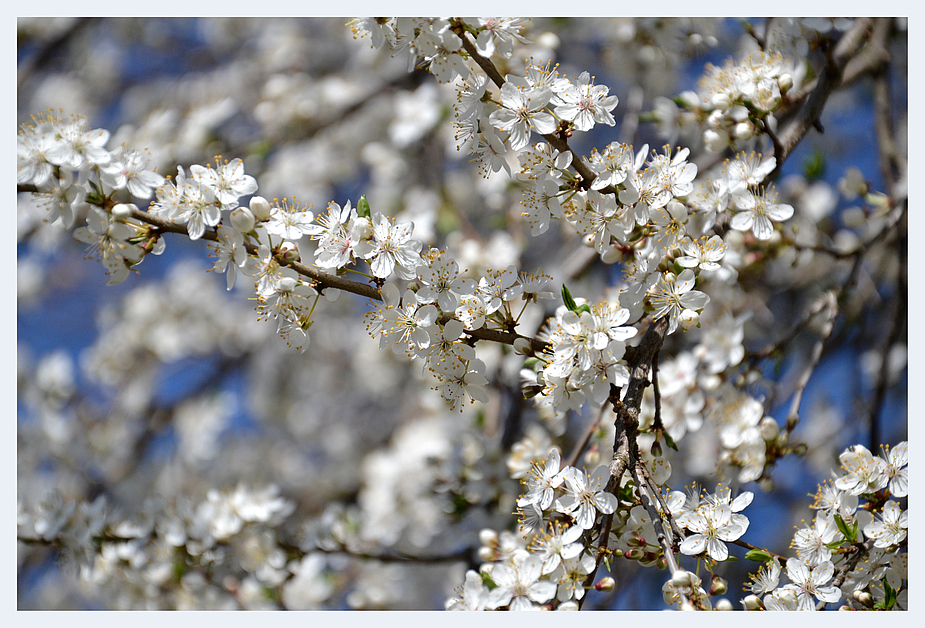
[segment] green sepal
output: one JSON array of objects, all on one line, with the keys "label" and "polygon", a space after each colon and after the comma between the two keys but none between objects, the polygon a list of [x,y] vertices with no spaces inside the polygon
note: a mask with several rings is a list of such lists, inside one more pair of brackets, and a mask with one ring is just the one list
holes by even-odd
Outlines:
[{"label": "green sepal", "polygon": [[365,195],[362,195],[358,201],[357,206],[357,212],[359,217],[363,217],[368,218],[371,216],[371,209]]},{"label": "green sepal", "polygon": [[565,284],[562,285],[561,293],[563,301],[567,308],[571,311],[577,311],[578,307],[576,303],[571,295],[569,290]]},{"label": "green sepal", "polygon": [[767,562],[773,558],[770,553],[763,549],[751,549],[745,554],[745,558],[752,561],[757,562],[763,563]]}]

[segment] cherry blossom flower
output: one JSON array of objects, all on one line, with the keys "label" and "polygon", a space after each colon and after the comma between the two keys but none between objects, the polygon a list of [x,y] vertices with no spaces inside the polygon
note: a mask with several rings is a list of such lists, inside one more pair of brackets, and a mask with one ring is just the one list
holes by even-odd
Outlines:
[{"label": "cherry blossom flower", "polygon": [[884,506],[880,520],[876,520],[866,525],[863,530],[866,537],[874,539],[874,546],[880,548],[888,548],[901,542],[906,538],[908,525],[908,512],[902,510],[897,502],[890,500]]},{"label": "cherry blossom flower", "polygon": [[552,115],[543,110],[551,98],[552,92],[547,88],[521,88],[509,80],[502,85],[500,97],[502,107],[490,114],[489,120],[493,127],[508,133],[512,150],[518,151],[529,144],[531,129],[541,134],[550,134],[555,131],[556,123]]},{"label": "cherry blossom flower", "polygon": [[497,587],[490,592],[489,605],[494,608],[508,606],[511,611],[530,610],[537,608],[534,603],[544,603],[551,599],[556,593],[556,584],[546,580],[538,580],[542,574],[542,565],[539,558],[533,555],[525,554],[516,555],[511,564],[496,564],[492,571],[491,576]]},{"label": "cherry blossom flower", "polygon": [[760,240],[769,240],[774,232],[772,221],[785,221],[793,215],[793,207],[789,205],[776,203],[776,194],[771,187],[759,193],[748,191],[738,194],[735,198],[735,204],[740,211],[733,216],[730,222],[731,227],[740,231],[750,231]]},{"label": "cherry blossom flower", "polygon": [[669,335],[677,329],[679,322],[678,318],[684,309],[701,310],[710,300],[709,296],[702,292],[693,289],[695,282],[694,272],[689,269],[685,269],[677,276],[670,272],[664,273],[650,291],[650,299],[655,311],[653,315],[654,320],[667,316],[669,323]]},{"label": "cherry blossom flower", "polygon": [[816,600],[832,603],[837,602],[841,597],[842,593],[838,587],[831,585],[826,585],[834,575],[834,565],[829,561],[823,561],[818,565],[811,567],[801,559],[792,557],[788,559],[786,564],[788,577],[798,589],[796,593],[798,602],[798,610],[814,610]]},{"label": "cherry blossom flower", "polygon": [[555,113],[562,119],[573,123],[578,130],[585,131],[592,129],[595,123],[612,126],[616,123],[610,112],[618,105],[618,98],[609,94],[609,88],[604,85],[593,85],[593,79],[588,72],[582,72],[577,79],[577,84],[571,84],[558,94],[562,103],[555,108]]},{"label": "cherry blossom flower", "polygon": [[846,474],[835,480],[835,487],[841,490],[847,491],[854,495],[859,495],[865,493],[873,493],[888,485],[889,479],[886,474],[888,465],[884,460],[874,455],[863,445],[856,445],[844,452],[838,457]]},{"label": "cherry blossom flower", "polygon": [[734,514],[730,505],[722,503],[703,505],[685,519],[684,525],[694,533],[686,537],[682,542],[680,548],[681,552],[686,555],[697,555],[705,552],[713,559],[717,561],[725,561],[728,557],[728,549],[724,543],[736,540],[744,534],[748,526],[748,519],[742,515]]},{"label": "cherry blossom flower", "polygon": [[792,545],[806,562],[811,565],[817,565],[825,561],[831,560],[832,554],[827,545],[840,536],[834,517],[820,512],[815,518],[812,527],[808,526],[798,529],[794,536]]},{"label": "cherry blossom flower", "polygon": [[394,270],[403,278],[410,279],[421,262],[420,253],[422,242],[410,238],[414,227],[412,222],[393,224],[391,220],[377,211],[372,218],[372,240],[361,242],[354,249],[357,256],[369,260],[371,271],[375,277],[388,278]]},{"label": "cherry blossom flower", "polygon": [[535,504],[544,510],[548,509],[554,501],[554,489],[561,485],[563,478],[560,472],[560,455],[558,449],[552,449],[542,466],[534,463],[531,467],[531,471],[527,479],[527,493],[518,499],[517,504],[522,507],[528,504]]},{"label": "cherry blossom flower", "polygon": [[890,492],[893,497],[906,497],[908,493],[908,446],[906,440],[891,448],[885,458],[887,463],[886,476],[889,478],[888,485]]},{"label": "cherry blossom flower", "polygon": [[615,496],[603,490],[610,477],[609,468],[605,465],[600,465],[589,478],[585,472],[574,467],[566,467],[562,472],[566,493],[556,501],[556,509],[560,512],[570,515],[578,526],[586,530],[593,527],[598,512],[605,514],[611,514],[616,510],[617,500]]}]

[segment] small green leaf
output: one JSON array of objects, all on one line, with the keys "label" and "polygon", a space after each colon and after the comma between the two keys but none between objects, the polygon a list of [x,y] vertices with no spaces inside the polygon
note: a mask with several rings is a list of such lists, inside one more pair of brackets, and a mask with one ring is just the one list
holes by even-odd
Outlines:
[{"label": "small green leaf", "polygon": [[590,313],[591,311],[590,306],[586,304],[581,304],[583,305],[578,306],[576,310],[573,310],[579,313],[587,312]]},{"label": "small green leaf", "polygon": [[679,450],[676,444],[666,430],[661,433],[664,437],[665,442],[668,447],[676,451],[680,451]]},{"label": "small green leaf", "polygon": [[359,200],[357,204],[357,210],[358,216],[363,217],[369,218],[371,215],[371,209],[365,195],[362,195]]},{"label": "small green leaf", "polygon": [[757,562],[764,563],[768,561],[772,558],[771,554],[765,550],[761,549],[751,549],[745,554],[745,558],[752,561]]},{"label": "small green leaf", "polygon": [[838,529],[849,542],[854,542],[857,537],[857,521],[853,527],[849,527],[840,515],[836,514],[834,518]]},{"label": "small green leaf", "polygon": [[563,283],[561,291],[563,301],[567,308],[571,311],[577,311],[578,307],[566,285]]},{"label": "small green leaf", "polygon": [[888,583],[887,578],[883,577],[881,581],[884,588],[885,595],[884,606],[885,610],[890,610],[895,605],[897,598],[897,591]]}]

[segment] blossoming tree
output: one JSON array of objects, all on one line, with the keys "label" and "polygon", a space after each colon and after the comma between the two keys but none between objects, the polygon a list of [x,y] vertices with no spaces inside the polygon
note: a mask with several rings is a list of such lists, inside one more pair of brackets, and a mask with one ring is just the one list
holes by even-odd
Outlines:
[{"label": "blossoming tree", "polygon": [[[18,185],[18,563],[20,608],[437,608],[475,610],[622,608],[792,610],[908,608],[906,389],[907,174],[904,138],[906,29],[903,19],[550,19],[432,17],[282,20],[20,19]],[[845,131],[868,124],[860,140]]]}]

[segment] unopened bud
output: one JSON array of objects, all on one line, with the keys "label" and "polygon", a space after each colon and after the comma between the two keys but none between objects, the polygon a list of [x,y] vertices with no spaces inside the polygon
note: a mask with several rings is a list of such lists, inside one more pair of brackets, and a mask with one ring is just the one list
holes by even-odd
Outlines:
[{"label": "unopened bud", "polygon": [[487,547],[480,547],[478,551],[478,555],[482,562],[489,562],[495,559],[493,550]]},{"label": "unopened bud", "polygon": [[727,132],[724,130],[718,130],[708,129],[704,131],[703,140],[705,148],[710,152],[719,152],[726,148],[729,142],[729,138]]},{"label": "unopened bud", "polygon": [[513,342],[513,347],[516,353],[520,355],[528,355],[532,354],[532,346],[529,340],[525,338],[518,338]]},{"label": "unopened bud", "polygon": [[872,608],[874,604],[873,597],[869,592],[859,590],[853,592],[852,597],[859,603],[868,608]]},{"label": "unopened bud", "polygon": [[495,530],[488,528],[484,528],[479,533],[479,540],[482,545],[488,547],[494,547],[498,545],[499,539],[498,534]]},{"label": "unopened bud", "polygon": [[798,443],[794,448],[794,453],[801,456],[806,454],[808,450],[807,444],[803,443]]},{"label": "unopened bud", "polygon": [[711,585],[709,595],[722,595],[726,593],[728,589],[727,583],[724,579],[719,576],[714,574],[711,580]]},{"label": "unopened bud", "polygon": [[579,610],[578,603],[574,600],[570,600],[565,602],[564,602],[557,607],[557,610],[562,611],[575,611]]},{"label": "unopened bud", "polygon": [[762,490],[766,493],[770,493],[774,488],[774,484],[773,479],[769,477],[759,479],[758,483]]},{"label": "unopened bud", "polygon": [[748,122],[739,122],[734,128],[734,134],[737,140],[743,141],[751,138],[754,132],[754,128],[752,124]]},{"label": "unopened bud", "polygon": [[680,605],[680,610],[685,611],[692,611],[696,610],[694,606],[689,602],[685,602]]},{"label": "unopened bud", "polygon": [[131,217],[133,210],[138,208],[133,204],[118,203],[111,209],[111,215],[117,220],[124,220]]},{"label": "unopened bud", "polygon": [[611,577],[605,577],[594,585],[595,590],[600,591],[610,591],[614,589],[615,585],[615,580]]},{"label": "unopened bud", "polygon": [[661,570],[665,570],[667,567],[667,559],[663,556],[659,556],[656,561],[656,565],[657,569]]},{"label": "unopened bud", "polygon": [[724,111],[729,108],[731,104],[731,100],[728,94],[720,92],[713,95],[710,99],[711,104],[714,108],[719,110]]},{"label": "unopened bud", "polygon": [[623,254],[618,247],[611,247],[604,252],[601,257],[602,261],[606,264],[612,264],[619,261],[623,258]]},{"label": "unopened bud", "polygon": [[255,196],[250,199],[249,208],[256,220],[261,222],[269,219],[271,210],[270,203],[264,198],[260,196]]},{"label": "unopened bud", "polygon": [[293,262],[300,260],[300,255],[297,244],[290,242],[284,242],[279,249],[280,254],[286,261]]},{"label": "unopened bud", "polygon": [[294,277],[285,276],[280,279],[278,288],[279,292],[291,292],[296,287],[297,281]]},{"label": "unopened bud", "polygon": [[694,109],[700,107],[700,99],[699,95],[695,92],[691,90],[684,90],[679,96],[679,98],[684,105],[685,106],[690,109]]},{"label": "unopened bud", "polygon": [[779,432],[779,427],[776,421],[770,417],[764,417],[759,424],[759,431],[762,437],[765,441],[772,442],[777,436]]},{"label": "unopened bud", "polygon": [[238,207],[231,212],[230,217],[232,227],[239,233],[244,234],[248,233],[253,230],[256,222],[254,215],[251,210],[245,207]]},{"label": "unopened bud", "polygon": [[760,600],[757,596],[752,594],[745,597],[742,601],[743,606],[747,610],[757,610],[762,608]]},{"label": "unopened bud", "polygon": [[680,313],[679,319],[682,329],[685,331],[693,327],[699,326],[700,316],[696,311],[689,309],[685,309]]},{"label": "unopened bud", "polygon": [[652,445],[650,450],[653,456],[657,458],[661,457],[663,452],[662,451],[661,443],[657,440],[655,440]]},{"label": "unopened bud", "polygon": [[645,556],[645,552],[638,548],[633,548],[624,554],[627,559],[632,560],[636,560],[636,561],[640,560]]},{"label": "unopened bud", "polygon": [[779,76],[777,80],[779,88],[781,93],[785,93],[792,88],[794,83],[792,75],[788,73],[784,73]]},{"label": "unopened bud", "polygon": [[677,588],[687,587],[691,585],[691,572],[681,569],[680,569],[674,573],[671,580],[672,584]]},{"label": "unopened bud", "polygon": [[713,609],[720,611],[731,611],[735,609],[732,604],[727,598],[720,599],[715,605]]}]

